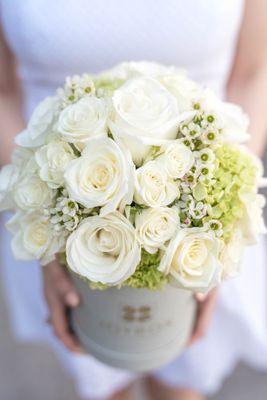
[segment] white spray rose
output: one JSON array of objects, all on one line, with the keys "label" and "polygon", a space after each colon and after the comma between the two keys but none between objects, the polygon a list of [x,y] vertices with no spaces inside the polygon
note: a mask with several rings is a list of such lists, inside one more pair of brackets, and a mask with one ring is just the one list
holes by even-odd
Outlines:
[{"label": "white spray rose", "polygon": [[0,211],[11,209],[14,206],[12,196],[12,192],[18,180],[20,174],[19,173],[19,169],[17,166],[12,164],[8,164],[3,167],[0,172]]},{"label": "white spray rose", "polygon": [[248,245],[256,244],[259,238],[259,234],[263,234],[267,232],[264,221],[263,216],[263,209],[265,205],[266,201],[264,196],[260,194],[248,192],[240,190],[239,197],[243,203],[245,210],[244,216],[242,218],[241,223],[241,227],[243,234],[245,242]]},{"label": "white spray rose", "polygon": [[52,188],[57,188],[63,185],[64,181],[64,173],[70,161],[76,158],[73,151],[71,147],[68,143],[60,141],[53,141],[37,150],[35,154],[35,159],[40,169],[39,174],[40,178],[48,184]]},{"label": "white spray rose", "polygon": [[25,214],[21,212],[16,213],[6,225],[7,227],[14,235],[11,243],[12,250],[15,258],[22,260],[28,260],[39,259],[42,265],[45,265],[54,259],[57,252],[62,251],[66,240],[62,235],[56,236],[50,224],[49,220],[37,211]]},{"label": "white spray rose", "polygon": [[107,126],[108,108],[105,100],[91,96],[83,98],[77,102],[66,107],[60,114],[57,127],[64,140],[71,143],[81,143],[86,142],[91,138],[97,136],[104,136],[107,132]]},{"label": "white spray rose", "polygon": [[189,116],[187,112],[186,115],[180,113],[175,97],[170,93],[158,82],[154,79],[146,77],[139,77],[128,81],[113,93],[112,100],[113,109],[109,123],[109,127],[114,135],[115,139],[118,138],[126,143],[132,154],[135,163],[140,165],[140,162],[145,156],[149,150],[149,145],[159,145],[170,139],[174,139],[176,136],[179,122]]},{"label": "white spray rose", "polygon": [[56,96],[45,98],[35,109],[30,119],[26,130],[25,130],[16,136],[15,142],[19,145],[23,147],[37,147],[43,145],[45,142],[46,135],[50,132],[55,121],[55,117],[58,113],[59,109],[59,105],[58,100]]},{"label": "white spray rose", "polygon": [[161,165],[155,161],[149,161],[141,167],[137,169],[136,173],[134,198],[137,203],[153,207],[166,206],[172,203],[175,199],[179,198],[180,194],[178,184],[171,179]]},{"label": "white spray rose", "polygon": [[115,285],[123,282],[134,273],[136,268],[140,261],[141,255],[141,250],[136,238],[135,231],[131,223],[119,212],[115,212],[109,214],[104,217],[96,216],[89,217],[82,222],[76,231],[69,236],[66,247],[67,258],[67,262],[70,268],[75,272],[93,282],[100,282],[104,284]]},{"label": "white spray rose", "polygon": [[167,145],[162,147],[165,152],[156,159],[165,170],[170,177],[174,179],[181,178],[190,170],[194,163],[194,157],[193,153],[189,148],[179,141],[174,141]]},{"label": "white spray rose", "polygon": [[229,242],[223,246],[222,251],[220,256],[220,260],[222,265],[222,279],[232,278],[237,276],[240,274],[241,264],[244,248],[244,240],[242,232],[240,228],[237,228],[234,232]]},{"label": "white spray rose", "polygon": [[213,287],[219,282],[221,271],[221,265],[219,260],[219,256],[221,245],[221,241],[215,237],[211,232],[206,232],[199,228],[185,229],[180,230],[174,239],[172,239],[166,251],[163,256],[158,269],[165,274],[170,274],[179,285],[184,288],[202,292],[206,292]]},{"label": "white spray rose", "polygon": [[87,208],[102,207],[100,214],[104,215],[117,209],[122,203],[125,205],[131,203],[133,198],[134,176],[134,166],[128,152],[120,147],[111,139],[107,137],[91,139],[82,153],[81,157],[70,162],[64,175],[68,192],[73,199]]},{"label": "white spray rose", "polygon": [[156,208],[151,208],[142,210],[141,212],[136,214],[135,221],[136,232],[139,243],[143,246],[146,251],[152,254],[156,253],[160,249],[164,248],[164,244],[172,238],[177,230],[179,226],[179,220],[178,213],[177,209],[165,207],[160,207]]},{"label": "white spray rose", "polygon": [[53,191],[48,187],[46,183],[41,180],[39,176],[29,173],[25,173],[17,183],[14,188],[13,193],[13,197],[18,207],[24,210],[39,209],[50,205],[53,197]]}]

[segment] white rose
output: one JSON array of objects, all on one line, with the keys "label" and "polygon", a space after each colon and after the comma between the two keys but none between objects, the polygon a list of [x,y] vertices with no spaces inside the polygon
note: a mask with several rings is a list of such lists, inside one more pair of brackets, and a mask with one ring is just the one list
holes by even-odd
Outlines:
[{"label": "white rose", "polygon": [[171,239],[174,235],[178,228],[179,224],[179,219],[177,210],[173,208],[163,207],[159,207],[157,208],[151,208],[142,210],[141,212],[136,214],[135,221],[136,232],[139,243],[143,246],[146,251],[152,254],[156,253],[158,250],[163,248],[165,243]]},{"label": "white rose", "polygon": [[88,208],[102,207],[100,214],[104,215],[117,209],[122,204],[131,204],[133,197],[134,175],[134,166],[129,154],[111,139],[107,137],[103,137],[90,140],[82,153],[81,157],[70,162],[64,175],[68,192],[73,199]]},{"label": "white rose", "polygon": [[243,233],[245,244],[251,245],[257,243],[259,238],[257,237],[261,234],[267,233],[267,230],[264,222],[263,215],[263,209],[265,205],[265,198],[263,195],[255,193],[251,193],[240,190],[239,197],[243,203],[245,210],[244,215],[241,220],[241,228]]},{"label": "white rose", "polygon": [[165,152],[156,159],[162,166],[166,171],[170,177],[174,179],[181,178],[190,170],[194,163],[194,157],[193,153],[189,148],[179,141],[174,141],[167,145],[162,147],[162,149]]},{"label": "white rose", "polygon": [[240,152],[243,152],[246,156],[250,157],[255,169],[255,191],[259,188],[263,188],[267,186],[267,179],[264,175],[264,164],[261,159],[250,150],[247,146],[240,144],[239,144],[234,147]]},{"label": "white rose", "polygon": [[11,243],[12,250],[15,258],[22,260],[30,260],[37,259],[41,260],[41,264],[46,264],[54,259],[57,252],[62,250],[65,243],[65,238],[61,236],[55,236],[48,219],[38,212],[34,212],[27,214],[17,212],[6,225],[8,229],[12,232],[14,236]]},{"label": "white rose", "polygon": [[141,250],[136,238],[134,229],[130,222],[119,212],[115,212],[109,214],[104,217],[96,216],[89,217],[82,222],[76,231],[69,236],[66,247],[67,258],[67,262],[70,268],[75,272],[93,282],[100,282],[104,284],[116,285],[123,282],[134,273],[141,258]]},{"label": "white rose", "polygon": [[221,272],[221,265],[219,259],[219,254],[221,246],[221,241],[215,237],[212,233],[203,231],[201,228],[191,228],[187,229],[180,229],[175,238],[171,240],[169,245],[163,256],[158,269],[165,274],[170,274],[178,284],[180,286],[184,288],[202,292],[206,292],[217,284],[219,280]]},{"label": "white rose", "polygon": [[132,61],[133,62],[124,62],[117,65],[111,69],[104,71],[97,75],[97,79],[108,80],[118,79],[123,80],[127,80],[131,78],[143,76],[147,76],[156,78],[161,75],[173,72],[177,69],[172,66],[165,66],[161,64],[153,62],[141,61],[136,62]]},{"label": "white rose", "polygon": [[12,209],[14,205],[13,203],[12,196],[11,194],[18,180],[20,174],[19,173],[19,169],[17,166],[12,164],[8,164],[8,165],[3,166],[0,172],[0,211],[11,209]]},{"label": "white rose", "polygon": [[37,163],[40,168],[39,175],[42,180],[47,182],[48,185],[52,188],[57,188],[63,185],[64,181],[64,173],[70,161],[76,158],[73,151],[71,147],[68,143],[60,141],[54,141],[40,148],[35,154],[35,159]]},{"label": "white rose", "polygon": [[224,141],[237,142],[241,143],[249,141],[250,136],[248,132],[249,123],[249,119],[242,109],[242,108],[234,104],[223,102],[220,109],[218,110],[217,114],[219,118],[220,124],[223,130]]},{"label": "white rose", "polygon": [[190,109],[192,106],[192,99],[199,95],[200,89],[198,85],[193,81],[187,78],[186,74],[180,71],[176,71],[173,73],[166,73],[159,77],[160,82],[169,92],[173,94],[177,101],[178,105],[180,111],[184,111]]},{"label": "white rose", "polygon": [[105,100],[91,96],[83,98],[77,102],[68,106],[60,114],[57,127],[64,140],[71,143],[87,142],[91,137],[107,135],[107,126],[108,108]]},{"label": "white rose", "polygon": [[166,206],[172,203],[176,199],[180,196],[178,184],[171,179],[161,165],[155,161],[149,161],[141,167],[137,169],[136,173],[134,198],[137,203],[146,205],[152,207]]},{"label": "white rose", "polygon": [[30,119],[26,130],[25,130],[15,137],[15,142],[22,147],[36,147],[40,146],[44,144],[46,135],[51,129],[54,122],[55,117],[57,114],[59,109],[59,105],[57,97],[47,97],[36,107]]},{"label": "white rose", "polygon": [[22,170],[26,167],[29,162],[33,157],[34,153],[32,149],[21,147],[16,147],[13,151],[11,156],[12,164],[16,165],[18,167]]},{"label": "white rose", "polygon": [[224,141],[234,143],[239,143],[246,142],[251,136],[247,133],[249,124],[249,120],[247,115],[243,112],[242,108],[234,104],[228,102],[224,102],[219,99],[211,90],[207,89],[203,91],[203,92],[199,100],[202,106],[206,112],[215,116],[216,120],[216,124],[222,129],[223,137]]},{"label": "white rose", "polygon": [[14,188],[13,193],[13,197],[18,207],[24,210],[39,209],[46,206],[50,205],[53,197],[53,192],[47,185],[47,184],[40,179],[39,176],[26,173],[17,183]]},{"label": "white rose", "polygon": [[233,278],[239,275],[241,266],[242,257],[244,249],[244,240],[242,232],[238,227],[234,232],[229,242],[224,245],[220,256],[220,260],[222,265],[222,278],[225,279],[229,278]]},{"label": "white rose", "polygon": [[159,145],[170,139],[174,139],[176,136],[179,122],[188,117],[188,113],[181,114],[174,96],[169,92],[158,82],[154,79],[146,77],[140,77],[128,81],[113,93],[112,99],[113,111],[109,122],[109,126],[115,138],[122,140],[126,143],[132,154],[135,163],[139,165],[149,150],[149,145]]}]

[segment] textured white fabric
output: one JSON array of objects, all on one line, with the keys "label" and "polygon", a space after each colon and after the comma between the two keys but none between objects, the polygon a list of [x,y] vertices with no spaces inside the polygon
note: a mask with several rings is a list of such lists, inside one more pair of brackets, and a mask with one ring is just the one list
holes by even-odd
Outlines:
[{"label": "textured white fabric", "polygon": [[[63,82],[66,75],[109,68],[119,62],[129,60],[151,60],[186,68],[193,78],[212,87],[222,97],[231,64],[243,11],[243,0],[237,0],[71,0],[0,0],[0,13],[6,37],[18,59],[25,96],[25,114],[27,118],[38,101],[55,90]],[[230,373],[236,362],[242,359],[258,367],[267,368],[267,342],[265,297],[266,289],[264,242],[248,249],[244,258],[244,272],[242,277],[228,282],[222,286],[216,312],[208,335],[171,364],[154,374],[171,386],[193,387],[204,393],[211,393],[217,390],[225,376]],[[42,295],[42,287],[39,268],[36,263],[15,262],[10,252],[10,238],[1,225],[1,244],[3,280],[11,313],[11,321],[18,338],[25,340],[49,340],[73,377],[79,392],[84,397],[103,398],[132,381],[136,375],[107,367],[90,357],[70,354],[57,342],[44,322],[47,311]]]}]

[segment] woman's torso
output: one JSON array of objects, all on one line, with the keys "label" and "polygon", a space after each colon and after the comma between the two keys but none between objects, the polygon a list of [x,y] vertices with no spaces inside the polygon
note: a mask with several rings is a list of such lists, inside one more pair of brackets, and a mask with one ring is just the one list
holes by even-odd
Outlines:
[{"label": "woman's torso", "polygon": [[111,67],[116,63],[129,60],[148,60],[171,64],[187,69],[191,77],[202,83],[209,85],[222,96],[231,65],[243,11],[243,0],[130,0],[4,0],[0,0],[2,21],[6,37],[19,62],[21,78],[25,92],[26,115],[28,115],[39,100],[51,93],[62,83],[67,75],[89,72],[94,72]]}]

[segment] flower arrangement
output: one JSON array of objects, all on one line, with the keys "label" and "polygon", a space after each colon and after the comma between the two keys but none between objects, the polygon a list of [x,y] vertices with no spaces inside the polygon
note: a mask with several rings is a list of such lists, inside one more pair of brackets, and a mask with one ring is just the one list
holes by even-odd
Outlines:
[{"label": "flower arrangement", "polygon": [[177,68],[144,62],[129,62],[97,75],[86,75],[67,78],[64,87],[59,89],[55,96],[47,98],[36,107],[25,130],[16,137],[17,148],[13,154],[11,164],[4,167],[0,175],[0,209],[14,209],[15,213],[6,226],[13,234],[12,247],[15,257],[24,260],[39,259],[44,266],[60,254],[63,263],[93,287],[101,289],[112,286],[159,289],[169,282],[193,291],[206,292],[226,278],[238,275],[244,246],[254,243],[259,233],[265,231],[262,214],[265,199],[258,192],[262,179],[263,169],[260,161],[241,144],[248,138],[248,118],[239,107],[219,100],[211,91],[196,84]]}]

